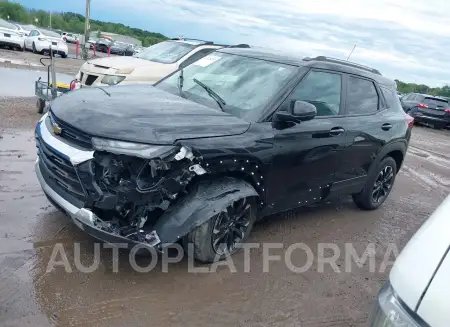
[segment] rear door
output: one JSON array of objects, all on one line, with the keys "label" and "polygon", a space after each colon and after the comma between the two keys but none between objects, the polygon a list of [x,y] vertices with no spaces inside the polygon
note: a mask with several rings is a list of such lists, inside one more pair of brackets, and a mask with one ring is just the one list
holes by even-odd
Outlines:
[{"label": "rear door", "polygon": [[401,110],[399,104],[396,110],[390,110],[384,100],[381,94],[381,90],[373,80],[353,75],[344,75],[346,93],[344,115],[346,117],[342,124],[347,134],[347,142],[348,146],[343,151],[342,160],[336,173],[336,181],[331,191],[336,195],[354,193],[361,191],[372,163],[375,159],[378,152],[382,146],[394,138],[395,131],[404,130],[404,114]]},{"label": "rear door", "polygon": [[416,101],[416,97],[419,96],[413,93],[410,93],[402,98],[401,101],[402,107],[405,112],[408,112],[412,108],[417,106],[418,101]]}]

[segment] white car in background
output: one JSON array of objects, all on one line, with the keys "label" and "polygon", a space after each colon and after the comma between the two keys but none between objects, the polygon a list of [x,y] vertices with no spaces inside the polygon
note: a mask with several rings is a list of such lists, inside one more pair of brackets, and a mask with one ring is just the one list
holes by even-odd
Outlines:
[{"label": "white car in background", "polygon": [[25,36],[28,36],[31,31],[38,28],[36,26],[32,25],[15,24],[21,32],[23,32]]},{"label": "white car in background", "polygon": [[59,54],[62,58],[66,58],[68,54],[68,47],[65,41],[61,37],[58,33],[49,30],[43,29],[35,29],[30,32],[28,36],[25,40],[25,48],[31,50],[35,53],[40,53],[49,52],[51,47],[54,54]]},{"label": "white car in background", "polygon": [[0,18],[0,46],[8,46],[15,49],[24,51],[24,44],[25,38],[24,33],[20,32],[20,31],[15,25],[8,22]]},{"label": "white car in background", "polygon": [[[227,46],[223,45],[218,45],[208,41],[189,39],[173,39],[166,41],[160,42],[133,56],[118,56],[101,58],[90,60],[83,64],[75,78],[80,82],[82,87],[103,85],[130,84],[141,83],[154,84],[162,78],[177,70],[186,66],[204,57],[214,51]],[[248,47],[248,45],[238,45],[234,47]]]},{"label": "white car in background", "polygon": [[78,36],[76,34],[65,32],[64,31],[61,35],[62,39],[67,42],[70,43],[76,43],[77,39],[78,41]]},{"label": "white car in background", "polygon": [[378,296],[376,309],[372,322],[372,327],[420,327],[424,326],[435,327],[450,327],[450,196],[445,200],[410,240],[397,259],[390,273],[389,280],[382,289]]}]

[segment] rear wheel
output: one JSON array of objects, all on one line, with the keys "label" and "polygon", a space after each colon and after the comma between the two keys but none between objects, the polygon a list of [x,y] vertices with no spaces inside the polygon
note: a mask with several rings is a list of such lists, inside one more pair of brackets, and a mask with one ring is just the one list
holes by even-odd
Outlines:
[{"label": "rear wheel", "polygon": [[40,114],[42,114],[44,110],[45,106],[45,101],[42,99],[38,98],[36,104],[37,112]]},{"label": "rear wheel", "polygon": [[194,250],[194,258],[205,263],[209,263],[224,259],[236,252],[241,248],[251,231],[256,218],[256,202],[254,198],[241,198],[225,208],[219,213],[189,233],[187,237],[187,244],[192,243]]},{"label": "rear wheel", "polygon": [[366,184],[362,192],[353,196],[353,200],[358,207],[365,210],[373,210],[382,205],[390,193],[395,180],[397,169],[395,160],[391,157],[386,157],[378,164],[376,168],[371,171],[367,179]]}]

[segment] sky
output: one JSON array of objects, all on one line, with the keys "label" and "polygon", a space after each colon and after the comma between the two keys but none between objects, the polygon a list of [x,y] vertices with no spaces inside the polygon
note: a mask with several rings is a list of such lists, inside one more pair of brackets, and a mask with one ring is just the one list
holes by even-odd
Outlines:
[{"label": "sky", "polygon": [[[394,79],[432,86],[442,86],[450,82],[450,0],[444,0],[182,0],[91,0],[91,18],[121,23],[155,32],[159,32],[170,37],[181,36],[230,43],[244,43],[298,53],[301,56],[323,55],[346,59],[355,44],[356,46],[350,60],[376,68],[384,75]],[[64,1],[56,0],[15,0],[26,7],[51,11],[71,11],[83,14],[85,9],[85,0]]]}]

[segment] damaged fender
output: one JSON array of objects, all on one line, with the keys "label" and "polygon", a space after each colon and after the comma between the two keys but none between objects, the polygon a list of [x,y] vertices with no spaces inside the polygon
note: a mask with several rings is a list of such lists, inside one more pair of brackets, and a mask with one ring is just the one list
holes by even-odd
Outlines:
[{"label": "damaged fender", "polygon": [[170,244],[175,242],[217,214],[233,202],[244,197],[259,196],[255,189],[250,184],[245,181],[230,177],[224,177],[216,180],[203,181],[198,184],[188,195],[172,206],[163,214],[157,222],[154,228],[160,239],[162,244],[166,243]]}]

